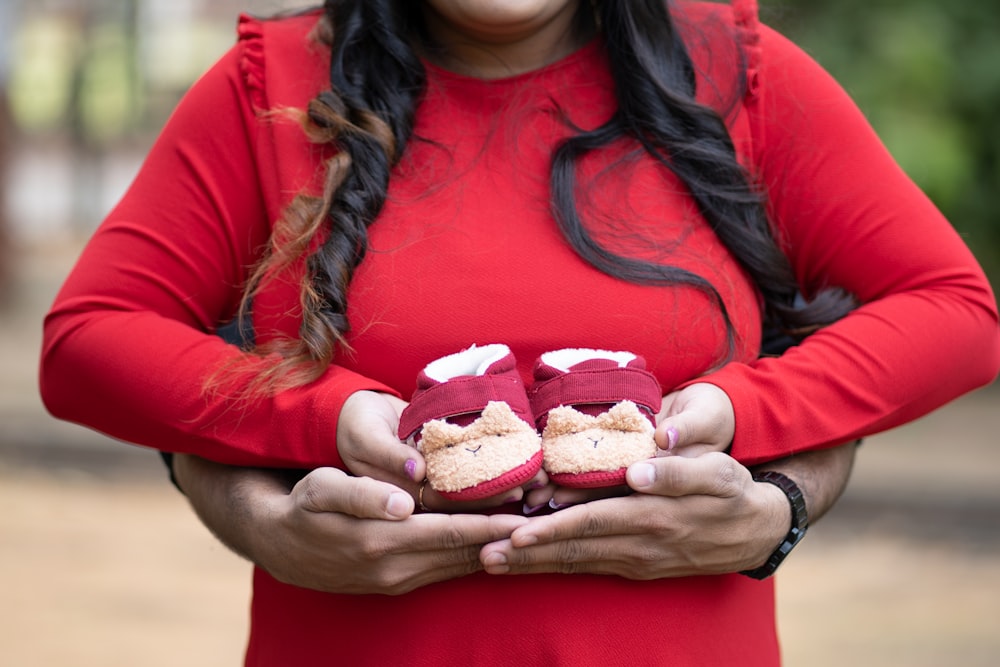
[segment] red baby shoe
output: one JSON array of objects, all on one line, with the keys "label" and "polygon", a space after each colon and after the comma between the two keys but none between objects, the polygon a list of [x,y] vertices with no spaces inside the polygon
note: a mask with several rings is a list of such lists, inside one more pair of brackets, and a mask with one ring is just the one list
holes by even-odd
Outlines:
[{"label": "red baby shoe", "polygon": [[655,456],[657,448],[653,437],[656,415],[661,406],[662,391],[658,381],[645,367],[645,360],[631,352],[573,348],[544,353],[537,361],[533,370],[534,382],[528,393],[537,427],[542,433],[543,466],[552,482],[566,487],[591,488],[625,484],[626,468],[634,462]]},{"label": "red baby shoe", "polygon": [[493,344],[469,349],[439,359],[427,365],[418,376],[416,390],[409,404],[401,414],[398,434],[401,440],[412,440],[427,461],[427,481],[434,490],[450,500],[475,500],[495,495],[516,487],[532,478],[542,466],[540,443],[523,382],[516,368],[516,362],[507,345]]}]

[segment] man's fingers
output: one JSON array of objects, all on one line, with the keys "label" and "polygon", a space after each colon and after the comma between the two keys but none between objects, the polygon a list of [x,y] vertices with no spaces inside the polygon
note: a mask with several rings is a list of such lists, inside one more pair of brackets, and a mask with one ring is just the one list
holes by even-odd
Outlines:
[{"label": "man's fingers", "polygon": [[[387,473],[394,481],[407,488],[416,489],[416,484],[426,476],[426,463],[415,447],[400,441],[389,423],[377,423],[373,426],[368,428],[363,435],[353,434],[341,441],[341,453],[352,472],[357,475],[365,475],[386,480]],[[345,443],[363,443],[363,446],[350,447]]]},{"label": "man's fingers", "polygon": [[477,561],[479,549],[486,544],[506,540],[514,530],[527,522],[527,518],[521,516],[501,514],[489,516],[481,515],[416,514],[405,522],[391,522],[369,523],[360,528],[366,535],[365,544],[377,546],[367,554],[369,560],[377,561],[387,556],[418,555],[434,564],[434,569],[447,568]]},{"label": "man's fingers", "polygon": [[478,515],[472,514],[425,514],[412,517],[412,522],[419,525],[422,537],[413,544],[415,548],[423,547],[428,550],[449,550],[485,544],[509,538],[516,529],[527,524],[528,519],[522,516],[510,514]]},{"label": "man's fingers", "polygon": [[603,538],[562,540],[530,547],[515,547],[507,540],[485,546],[480,552],[479,559],[488,574],[524,574],[556,572],[566,574],[584,573],[597,574],[619,574],[642,579],[641,571],[633,566],[642,561],[644,556],[632,536],[608,536]]},{"label": "man's fingers", "polygon": [[[512,533],[510,542],[514,548],[519,549],[563,541],[569,543],[594,538],[602,538],[618,535],[628,535],[648,529],[647,524],[652,514],[640,512],[628,514],[619,503],[644,503],[646,499],[634,495],[627,498],[614,498],[590,502],[566,508],[552,514],[536,517]],[[629,522],[622,519],[626,514],[639,517],[636,521]]]},{"label": "man's fingers", "polygon": [[643,461],[632,465],[627,472],[627,483],[636,491],[647,494],[674,497],[690,495],[708,495],[720,497],[730,497],[739,493],[743,485],[750,477],[749,471],[729,456],[718,452],[710,452],[694,458],[682,457],[664,457]]},{"label": "man's fingers", "polygon": [[354,458],[350,463],[350,469],[356,475],[385,479],[415,494],[419,483],[426,476],[426,464],[415,448],[396,441],[373,447],[362,456]]},{"label": "man's fingers", "polygon": [[292,489],[292,496],[302,509],[319,513],[326,512],[343,513],[356,518],[369,519],[400,520],[410,516],[414,509],[413,499],[408,493],[390,484],[363,477],[351,477],[339,469],[331,468],[318,468],[307,475]]},{"label": "man's fingers", "polygon": [[345,465],[353,474],[389,481],[409,490],[416,491],[416,485],[426,474],[425,462],[414,447],[399,440],[397,433],[399,412],[407,405],[395,396],[368,391],[359,391],[349,397],[342,408],[337,428],[337,446]]}]

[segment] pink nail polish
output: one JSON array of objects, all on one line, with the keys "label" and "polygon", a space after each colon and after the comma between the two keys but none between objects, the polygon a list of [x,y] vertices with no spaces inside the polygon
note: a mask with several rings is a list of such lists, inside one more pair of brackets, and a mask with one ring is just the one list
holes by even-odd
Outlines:
[{"label": "pink nail polish", "polygon": [[677,444],[679,439],[679,435],[677,430],[673,426],[666,428],[667,441],[668,447],[668,451],[673,449]]},{"label": "pink nail polish", "polygon": [[416,465],[416,461],[412,459],[408,459],[404,465],[405,472],[409,479],[416,481],[415,475]]},{"label": "pink nail polish", "polygon": [[522,512],[526,517],[537,512],[547,505],[545,503],[533,506],[529,506],[526,502],[522,507]]}]

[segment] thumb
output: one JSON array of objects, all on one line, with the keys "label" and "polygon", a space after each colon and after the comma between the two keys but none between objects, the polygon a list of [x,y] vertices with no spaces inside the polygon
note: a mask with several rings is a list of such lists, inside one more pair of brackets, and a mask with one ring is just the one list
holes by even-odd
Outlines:
[{"label": "thumb", "polygon": [[406,404],[389,395],[366,391],[361,391],[352,395],[341,410],[337,426],[337,448],[346,469],[357,476],[367,476],[391,482],[407,488],[416,488],[416,484],[425,477],[426,471],[425,461],[416,448],[400,441],[397,433],[399,413]]},{"label": "thumb", "polygon": [[338,469],[326,467],[313,470],[295,485],[291,493],[293,501],[304,510],[317,513],[340,513],[363,519],[403,520],[414,512],[414,500],[409,494],[391,484],[364,477],[353,477]]},{"label": "thumb", "polygon": [[719,430],[708,416],[694,411],[688,411],[670,417],[659,423],[654,434],[654,438],[659,448],[668,452],[687,455],[694,455],[715,449],[724,449],[724,447],[715,448],[717,436],[715,432]]},{"label": "thumb", "polygon": [[[668,414],[659,420],[654,437],[659,448],[671,452],[680,448],[691,448],[697,446],[699,451],[722,451],[730,446],[735,432],[735,416],[732,402],[722,389],[708,383],[697,383],[686,388],[674,396],[666,397],[671,399]],[[684,454],[693,454],[692,450]]]},{"label": "thumb", "polygon": [[695,458],[673,457],[660,457],[636,463],[629,467],[625,479],[633,490],[641,493],[671,497],[694,495],[705,495],[724,497],[735,495],[741,486],[750,479],[749,471],[728,455],[717,452],[711,452]]}]

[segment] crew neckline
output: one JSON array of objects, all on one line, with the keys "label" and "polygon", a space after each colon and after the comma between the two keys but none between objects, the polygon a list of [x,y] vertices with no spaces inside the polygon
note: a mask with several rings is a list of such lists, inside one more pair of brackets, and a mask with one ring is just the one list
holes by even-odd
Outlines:
[{"label": "crew neckline", "polygon": [[581,62],[590,59],[603,46],[603,38],[599,35],[593,37],[583,45],[559,59],[531,70],[498,78],[484,78],[453,71],[435,63],[425,56],[419,57],[430,77],[467,85],[482,86],[491,88],[506,87],[560,72]]}]

